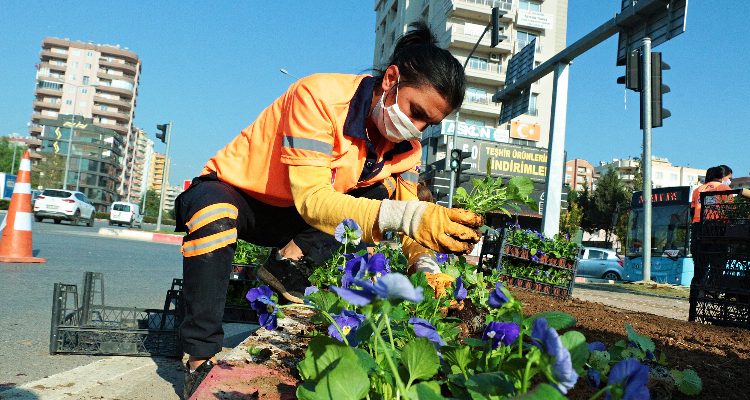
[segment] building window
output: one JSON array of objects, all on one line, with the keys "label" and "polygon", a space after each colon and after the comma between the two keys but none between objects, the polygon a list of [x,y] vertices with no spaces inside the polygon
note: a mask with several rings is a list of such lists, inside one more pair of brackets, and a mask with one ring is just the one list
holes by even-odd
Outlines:
[{"label": "building window", "polygon": [[85,85],[89,84],[90,80],[90,77],[88,76],[84,76],[82,80],[82,83]]},{"label": "building window", "polygon": [[65,104],[68,105],[72,105],[72,100],[69,99],[65,101]]},{"label": "building window", "polygon": [[660,171],[658,173],[657,171],[655,175],[656,179],[663,179],[664,177],[664,173]]},{"label": "building window", "polygon": [[75,62],[72,62],[72,67],[74,68],[78,68],[79,64],[77,61],[73,61]]},{"label": "building window", "polygon": [[466,125],[472,126],[485,127],[486,125],[486,123],[484,121],[475,119],[467,118],[463,121],[467,124]]},{"label": "building window", "polygon": [[90,70],[92,67],[93,66],[89,63],[87,63],[84,65],[85,69]]},{"label": "building window", "polygon": [[81,88],[80,91],[81,94],[85,94],[88,93],[88,89],[86,88]]},{"label": "building window", "polygon": [[537,116],[538,114],[538,110],[537,105],[538,95],[533,93],[530,97],[529,102],[529,115],[533,116]]},{"label": "building window", "polygon": [[[516,39],[520,48],[522,48],[529,44],[531,41],[538,38],[538,35],[533,33],[518,30],[516,33]],[[537,41],[537,46],[539,46],[538,39]]]},{"label": "building window", "polygon": [[541,3],[537,1],[525,0],[519,0],[519,9],[524,10],[537,11],[541,11]]},{"label": "building window", "polygon": [[484,58],[481,58],[473,56],[469,59],[469,65],[468,63],[469,68],[474,69],[485,71],[489,70],[488,69],[488,60]]},{"label": "building window", "polygon": [[93,52],[92,51],[88,51],[86,54],[87,57],[91,57],[93,56]]},{"label": "building window", "polygon": [[63,85],[61,83],[44,81],[40,81],[38,85],[40,89],[41,88],[46,89],[61,90]]},{"label": "building window", "polygon": [[474,87],[468,87],[466,90],[467,99],[471,102],[486,104],[488,103],[487,92],[482,89]]}]

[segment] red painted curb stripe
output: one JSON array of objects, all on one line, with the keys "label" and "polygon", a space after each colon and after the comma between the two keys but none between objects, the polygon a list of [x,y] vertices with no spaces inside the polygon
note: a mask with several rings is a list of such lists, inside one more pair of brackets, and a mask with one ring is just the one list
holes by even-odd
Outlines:
[{"label": "red painted curb stripe", "polygon": [[162,243],[178,244],[178,245],[182,244],[183,236],[179,235],[175,235],[158,233],[154,233],[153,236],[152,241]]}]

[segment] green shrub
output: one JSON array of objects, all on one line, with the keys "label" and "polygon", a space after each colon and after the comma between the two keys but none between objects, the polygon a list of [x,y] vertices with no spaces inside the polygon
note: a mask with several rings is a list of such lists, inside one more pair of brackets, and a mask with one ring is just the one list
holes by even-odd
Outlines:
[{"label": "green shrub", "polygon": [[8,210],[10,202],[9,200],[1,199],[0,200],[0,210]]}]

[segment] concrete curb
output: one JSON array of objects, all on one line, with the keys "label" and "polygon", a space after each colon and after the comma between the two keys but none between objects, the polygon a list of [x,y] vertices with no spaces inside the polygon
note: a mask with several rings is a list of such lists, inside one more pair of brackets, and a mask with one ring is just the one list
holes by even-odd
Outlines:
[{"label": "concrete curb", "polygon": [[593,278],[576,276],[575,281],[577,283],[601,283],[610,284],[614,284],[618,281],[598,278]]},{"label": "concrete curb", "polygon": [[182,245],[183,236],[179,235],[174,235],[141,231],[136,230],[124,229],[100,228],[97,233],[103,236],[107,236],[124,239],[144,241],[177,245]]},{"label": "concrete curb", "polygon": [[[258,329],[226,355],[202,382],[190,400],[211,400],[227,398],[256,398],[272,400],[296,399],[296,386],[300,383],[289,371],[295,371],[298,363],[302,360],[308,341],[303,336],[313,328],[309,319],[313,312],[309,310],[297,310],[287,309],[285,317],[278,320],[279,329],[271,331],[262,328]],[[252,356],[246,351],[249,347],[260,351],[261,356]]]}]

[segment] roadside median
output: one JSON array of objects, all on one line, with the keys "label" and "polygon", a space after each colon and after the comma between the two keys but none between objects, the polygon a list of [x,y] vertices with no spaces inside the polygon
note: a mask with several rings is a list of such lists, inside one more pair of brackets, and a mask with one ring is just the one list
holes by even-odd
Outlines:
[{"label": "roadside median", "polygon": [[181,235],[170,234],[150,232],[138,230],[124,229],[103,228],[98,229],[98,235],[113,237],[121,239],[144,241],[177,245],[182,245],[183,236]]}]

